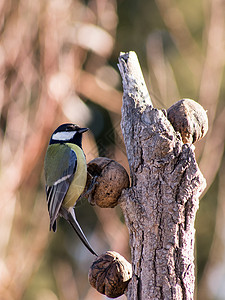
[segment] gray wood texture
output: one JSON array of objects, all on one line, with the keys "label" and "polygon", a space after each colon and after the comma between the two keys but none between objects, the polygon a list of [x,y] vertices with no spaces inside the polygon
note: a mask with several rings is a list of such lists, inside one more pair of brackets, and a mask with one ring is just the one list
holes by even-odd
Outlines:
[{"label": "gray wood texture", "polygon": [[195,274],[194,257],[195,233],[194,224],[197,210],[199,206],[199,196],[207,184],[196,163],[193,145],[184,144],[166,117],[166,112],[153,108],[150,96],[147,90],[140,66],[135,52],[120,53],[118,66],[120,71],[123,83],[123,99],[121,124],[131,175],[131,187],[123,191],[121,198],[121,205],[129,232],[133,274],[132,279],[128,286],[127,299],[140,299],[144,300],[153,299],[194,299]]}]

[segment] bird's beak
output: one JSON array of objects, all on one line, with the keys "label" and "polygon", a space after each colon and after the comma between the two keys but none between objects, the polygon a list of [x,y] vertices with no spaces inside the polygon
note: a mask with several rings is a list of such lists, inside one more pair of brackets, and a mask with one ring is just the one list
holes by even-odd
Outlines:
[{"label": "bird's beak", "polygon": [[77,131],[81,134],[87,131],[88,130],[90,129],[88,128],[81,128]]}]

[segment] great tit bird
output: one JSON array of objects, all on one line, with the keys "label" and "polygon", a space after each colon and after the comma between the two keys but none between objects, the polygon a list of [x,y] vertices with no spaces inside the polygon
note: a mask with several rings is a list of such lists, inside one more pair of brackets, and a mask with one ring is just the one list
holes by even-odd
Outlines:
[{"label": "great tit bird", "polygon": [[90,245],[76,219],[74,207],[85,187],[87,178],[87,168],[85,156],[82,147],[82,134],[88,130],[88,128],[81,128],[75,124],[67,123],[59,126],[53,133],[50,139],[45,158],[44,166],[46,185],[46,190],[48,210],[50,218],[50,230],[56,231],[56,221],[59,215],[60,216],[66,219],[71,225],[81,240],[87,248],[93,255],[97,255]]}]

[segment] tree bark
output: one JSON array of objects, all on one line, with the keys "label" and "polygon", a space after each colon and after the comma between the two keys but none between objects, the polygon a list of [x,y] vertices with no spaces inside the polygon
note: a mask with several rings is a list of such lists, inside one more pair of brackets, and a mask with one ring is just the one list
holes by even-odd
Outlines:
[{"label": "tree bark", "polygon": [[136,54],[132,52],[121,53],[118,66],[123,80],[123,100],[121,125],[125,143],[130,170],[131,180],[131,187],[125,190],[122,196],[121,205],[129,231],[133,274],[128,287],[127,298],[132,299],[194,299],[195,276],[194,265],[194,252],[195,232],[194,225],[196,213],[199,205],[199,197],[206,185],[205,180],[196,163],[193,145],[183,144],[179,134],[174,129],[167,118],[165,112],[154,108],[147,90]]}]

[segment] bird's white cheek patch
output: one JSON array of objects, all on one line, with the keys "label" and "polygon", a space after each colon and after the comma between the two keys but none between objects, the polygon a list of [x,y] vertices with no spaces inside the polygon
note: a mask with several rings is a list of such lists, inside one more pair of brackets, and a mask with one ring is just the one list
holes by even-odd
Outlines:
[{"label": "bird's white cheek patch", "polygon": [[61,132],[58,132],[52,135],[52,139],[55,140],[64,141],[72,139],[74,137],[75,133],[74,131],[65,131]]}]

